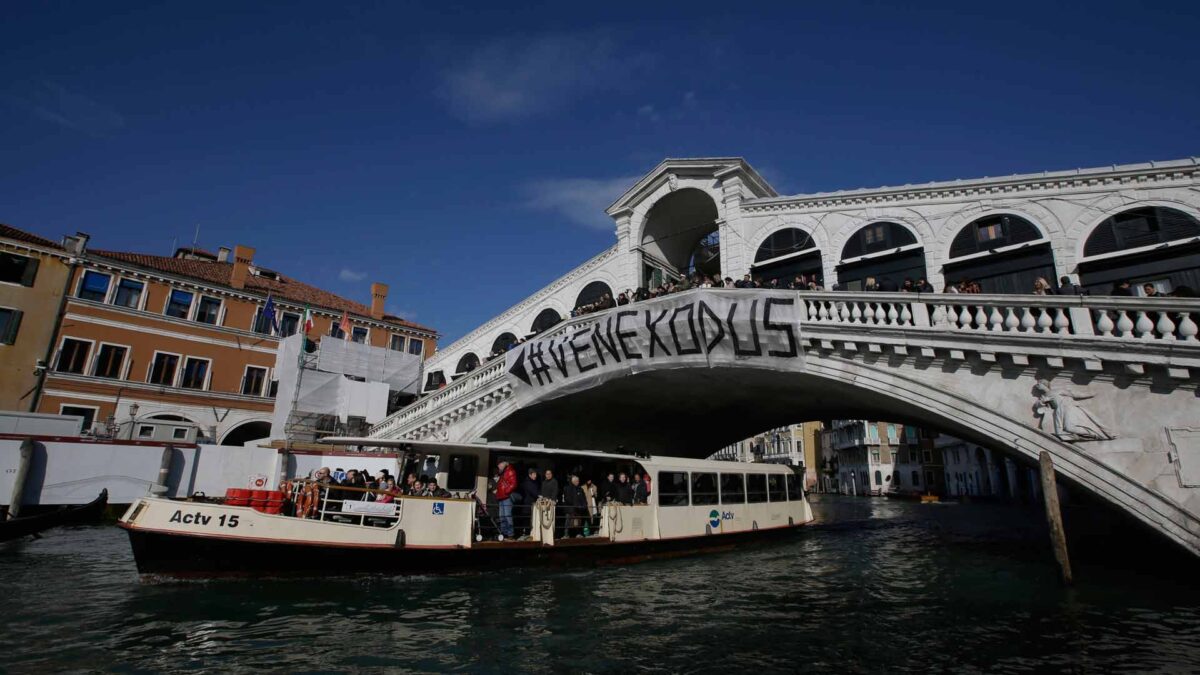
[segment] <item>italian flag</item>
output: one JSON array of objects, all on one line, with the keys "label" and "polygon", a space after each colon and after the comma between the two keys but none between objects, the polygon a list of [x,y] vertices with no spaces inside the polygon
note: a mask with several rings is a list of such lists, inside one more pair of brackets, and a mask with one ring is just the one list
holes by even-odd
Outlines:
[{"label": "italian flag", "polygon": [[310,308],[306,306],[303,318],[303,332],[306,337],[311,330],[312,330],[314,325],[312,312]]}]

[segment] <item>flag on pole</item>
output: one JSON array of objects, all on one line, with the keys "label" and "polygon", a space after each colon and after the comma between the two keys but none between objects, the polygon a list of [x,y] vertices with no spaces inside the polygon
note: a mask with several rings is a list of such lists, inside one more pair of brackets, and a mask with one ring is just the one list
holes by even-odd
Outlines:
[{"label": "flag on pole", "polygon": [[271,327],[276,335],[281,334],[276,312],[276,308],[271,294],[269,292],[263,311],[263,317]]},{"label": "flag on pole", "polygon": [[344,309],[343,315],[339,324],[339,329],[343,332],[342,339],[349,339],[352,328],[346,311]]},{"label": "flag on pole", "polygon": [[303,318],[303,334],[307,336],[314,326],[313,317],[311,309],[306,305]]}]

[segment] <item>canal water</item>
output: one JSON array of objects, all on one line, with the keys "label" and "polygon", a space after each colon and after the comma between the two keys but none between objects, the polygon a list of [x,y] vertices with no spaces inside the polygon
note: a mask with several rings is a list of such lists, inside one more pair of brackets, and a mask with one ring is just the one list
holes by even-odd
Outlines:
[{"label": "canal water", "polygon": [[530,570],[448,577],[249,580],[156,584],[139,583],[125,535],[113,526],[54,531],[38,541],[0,547],[4,626],[0,631],[0,669],[11,672],[237,670],[253,667],[291,671],[630,672],[633,668],[660,672],[732,670],[856,672],[1200,671],[1200,585],[1156,554],[1084,557],[1076,562],[1076,587],[1060,588],[1038,510],[1002,504],[922,505],[878,498],[816,497],[818,524],[783,542],[734,553],[610,568],[564,571]]}]

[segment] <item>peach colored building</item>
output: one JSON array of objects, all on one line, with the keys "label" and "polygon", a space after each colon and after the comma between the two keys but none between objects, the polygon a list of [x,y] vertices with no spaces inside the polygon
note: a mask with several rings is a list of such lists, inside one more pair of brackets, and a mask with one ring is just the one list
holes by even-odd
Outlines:
[{"label": "peach colored building", "polygon": [[[78,263],[72,272],[62,319],[54,333],[52,358],[38,395],[37,412],[83,415],[92,428],[153,419],[191,422],[200,428],[203,441],[235,445],[268,436],[276,392],[273,374],[278,339],[300,331],[306,306],[314,313],[310,339],[342,335],[338,326],[344,313],[349,319],[351,340],[423,356],[434,353],[438,336],[433,330],[385,313],[387,285],[371,284],[371,305],[354,302],[254,263],[255,249],[243,246],[211,252],[181,248],[172,256],[87,249],[84,234]],[[273,325],[263,313],[269,296],[274,306],[277,321]]]}]

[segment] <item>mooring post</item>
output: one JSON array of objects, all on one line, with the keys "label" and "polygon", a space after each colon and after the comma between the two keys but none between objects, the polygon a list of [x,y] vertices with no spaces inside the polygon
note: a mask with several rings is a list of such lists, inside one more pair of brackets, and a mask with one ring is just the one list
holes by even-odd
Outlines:
[{"label": "mooring post", "polygon": [[168,484],[169,476],[173,459],[173,445],[169,444],[164,447],[160,463],[160,468],[156,484],[150,486],[150,493],[156,495],[164,495],[168,490]]},{"label": "mooring post", "polygon": [[19,463],[15,477],[7,516],[8,520],[18,517],[23,499],[24,487],[34,451],[34,441],[31,437],[22,441],[19,452]]},{"label": "mooring post", "polygon": [[1055,557],[1059,565],[1063,583],[1069,586],[1072,582],[1072,573],[1068,553],[1061,513],[1052,458],[1048,452],[1043,449],[1039,456],[1041,483],[1050,535]]}]

